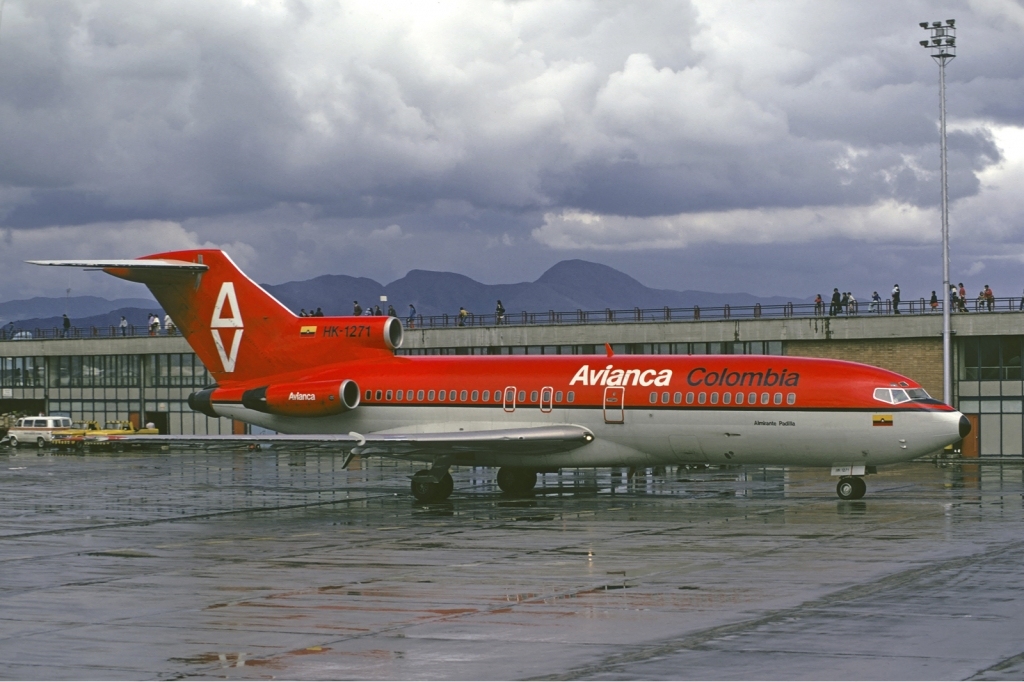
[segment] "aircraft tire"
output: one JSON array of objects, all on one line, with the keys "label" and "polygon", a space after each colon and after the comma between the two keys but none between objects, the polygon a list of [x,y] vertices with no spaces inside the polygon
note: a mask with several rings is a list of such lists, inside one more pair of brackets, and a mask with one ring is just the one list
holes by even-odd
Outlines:
[{"label": "aircraft tire", "polygon": [[[439,502],[443,501],[449,497],[453,490],[454,486],[453,480],[450,474],[446,473],[439,483],[436,483],[431,480],[417,479],[415,477],[411,483],[411,493],[416,500],[424,503]],[[429,476],[429,470],[422,470],[416,473],[416,477]]]},{"label": "aircraft tire", "polygon": [[443,500],[447,499],[452,493],[454,489],[454,482],[450,473],[446,473],[439,484],[440,489],[439,492],[441,495],[440,499]]},{"label": "aircraft tire", "polygon": [[847,477],[843,476],[838,483],[836,490],[839,497],[844,500],[852,500],[861,499],[866,492],[866,483],[860,477]]},{"label": "aircraft tire", "polygon": [[866,483],[863,478],[857,477],[854,479],[856,483],[856,488],[855,495],[853,499],[859,499],[863,498],[866,493]]},{"label": "aircraft tire", "polygon": [[507,494],[519,496],[524,495],[528,495],[534,488],[536,484],[537,474],[535,471],[527,469],[508,467],[501,467],[498,472],[497,477],[497,483],[500,489]]}]

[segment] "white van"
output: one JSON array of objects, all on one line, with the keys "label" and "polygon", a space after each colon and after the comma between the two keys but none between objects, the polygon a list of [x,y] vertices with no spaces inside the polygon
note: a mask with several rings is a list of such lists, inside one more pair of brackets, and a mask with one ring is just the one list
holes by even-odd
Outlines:
[{"label": "white van", "polygon": [[60,429],[70,428],[73,424],[69,417],[49,416],[38,416],[36,417],[25,417],[18,420],[8,431],[9,445],[14,448],[23,443],[34,443],[41,448],[50,442],[54,431]]}]

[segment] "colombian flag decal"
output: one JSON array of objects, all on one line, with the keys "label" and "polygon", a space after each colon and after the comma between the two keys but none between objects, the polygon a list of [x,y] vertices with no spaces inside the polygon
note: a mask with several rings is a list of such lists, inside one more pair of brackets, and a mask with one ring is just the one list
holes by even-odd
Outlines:
[{"label": "colombian flag decal", "polygon": [[300,337],[315,337],[317,330],[317,326],[302,326],[300,329]]},{"label": "colombian flag decal", "polygon": [[874,414],[873,417],[873,426],[893,426],[893,419],[892,415],[888,415]]}]

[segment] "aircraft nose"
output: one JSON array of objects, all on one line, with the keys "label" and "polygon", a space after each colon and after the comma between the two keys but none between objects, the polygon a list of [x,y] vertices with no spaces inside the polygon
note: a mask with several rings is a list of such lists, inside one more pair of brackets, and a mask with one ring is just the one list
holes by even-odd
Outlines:
[{"label": "aircraft nose", "polygon": [[966,438],[970,433],[972,429],[970,420],[965,416],[961,415],[959,422],[959,434],[961,439]]}]

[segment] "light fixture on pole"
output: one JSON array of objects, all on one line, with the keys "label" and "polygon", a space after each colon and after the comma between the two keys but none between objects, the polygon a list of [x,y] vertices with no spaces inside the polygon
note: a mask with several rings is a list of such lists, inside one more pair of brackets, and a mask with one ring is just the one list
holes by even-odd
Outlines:
[{"label": "light fixture on pole", "polygon": [[943,276],[943,402],[952,405],[951,316],[949,261],[948,196],[946,138],[945,83],[945,65],[956,56],[956,37],[955,20],[949,19],[944,22],[920,22],[920,27],[930,32],[930,39],[920,41],[920,45],[931,51],[931,55],[939,66],[941,178],[941,209]]}]

